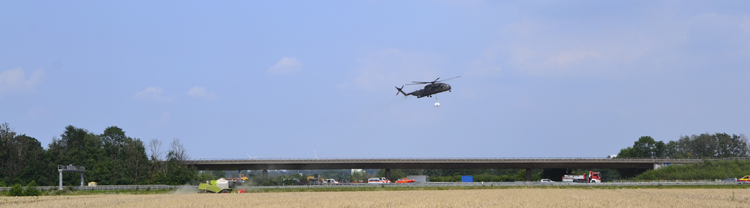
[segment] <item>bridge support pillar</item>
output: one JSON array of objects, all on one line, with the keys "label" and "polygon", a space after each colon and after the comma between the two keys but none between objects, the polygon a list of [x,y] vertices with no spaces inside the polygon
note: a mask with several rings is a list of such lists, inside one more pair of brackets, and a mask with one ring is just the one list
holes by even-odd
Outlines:
[{"label": "bridge support pillar", "polygon": [[268,170],[262,170],[262,178],[264,179],[268,179]]},{"label": "bridge support pillar", "polygon": [[531,169],[527,168],[526,171],[526,181],[531,181]]},{"label": "bridge support pillar", "polygon": [[62,172],[63,171],[59,170],[59,186],[58,190],[63,190],[62,185],[62,179],[63,181],[62,176]]},{"label": "bridge support pillar", "polygon": [[386,179],[391,180],[391,170],[389,169],[385,169],[385,175]]}]

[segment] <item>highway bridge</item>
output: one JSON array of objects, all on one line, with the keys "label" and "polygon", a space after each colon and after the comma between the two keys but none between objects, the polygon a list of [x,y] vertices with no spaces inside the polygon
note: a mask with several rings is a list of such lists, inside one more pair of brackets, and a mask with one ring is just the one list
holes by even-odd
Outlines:
[{"label": "highway bridge", "polygon": [[424,159],[390,158],[386,159],[256,159],[242,159],[238,160],[226,159],[203,159],[184,161],[187,165],[195,167],[199,170],[263,170],[263,177],[267,176],[267,170],[293,170],[346,169],[386,169],[386,176],[390,175],[390,169],[527,169],[527,179],[530,179],[531,169],[568,168],[573,169],[586,168],[619,169],[655,169],[664,165],[702,163],[704,159],[613,159],[591,158],[446,158]]}]

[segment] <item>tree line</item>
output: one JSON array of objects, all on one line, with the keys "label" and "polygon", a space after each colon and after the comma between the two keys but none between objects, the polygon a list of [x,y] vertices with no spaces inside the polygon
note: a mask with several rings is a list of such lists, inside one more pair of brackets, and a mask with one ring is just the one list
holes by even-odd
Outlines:
[{"label": "tree line", "polygon": [[[197,171],[181,164],[188,157],[185,149],[178,139],[174,139],[166,153],[161,150],[161,141],[155,139],[150,141],[149,145],[150,155],[146,154],[146,147],[141,139],[128,137],[121,128],[114,126],[106,128],[103,133],[98,134],[69,125],[59,137],[55,137],[45,150],[38,140],[32,137],[14,132],[6,122],[0,126],[0,161],[0,186],[6,186],[14,184],[26,184],[34,181],[41,186],[52,186],[58,184],[58,173],[57,166],[70,164],[85,167],[84,180],[104,185],[159,184],[182,185],[195,180],[197,176]],[[77,185],[81,183],[79,174],[67,173],[63,172],[63,179],[64,185]]]},{"label": "tree line", "polygon": [[724,133],[718,133],[712,134],[704,133],[704,134],[688,136],[681,136],[677,141],[670,141],[666,143],[662,141],[655,141],[651,136],[643,136],[634,142],[633,146],[621,149],[617,156],[619,158],[674,158],[678,159],[683,158],[702,158],[706,159],[717,158],[742,157],[746,157],[750,156],[750,151],[747,138],[744,134],[736,135],[731,135]]},{"label": "tree line", "polygon": [[[55,137],[45,150],[36,138],[14,132],[7,123],[2,123],[0,128],[0,186],[9,186],[13,184],[28,184],[32,182],[42,186],[53,186],[58,184],[57,166],[70,164],[86,167],[85,181],[93,181],[103,185],[160,184],[179,185],[212,179],[220,176],[204,172],[200,173],[194,168],[186,166],[182,162],[190,158],[180,139],[175,139],[170,143],[167,151],[162,150],[162,142],[154,138],[147,145],[140,139],[127,136],[121,128],[114,126],[109,127],[99,134],[69,125],[59,137]],[[656,141],[650,136],[640,137],[632,146],[621,149],[617,158],[713,158],[750,157],[750,148],[747,137],[743,134],[738,135],[722,133],[681,136],[677,141]],[[432,181],[459,181],[461,175],[474,175],[476,181],[518,181],[525,180],[525,169],[426,169],[422,170],[392,169],[391,179],[398,179],[410,175],[429,175]],[[323,177],[342,179],[347,178],[352,181],[365,180],[369,177],[381,177],[385,175],[383,170],[373,173],[365,172],[349,175],[347,171],[326,171]],[[533,169],[532,177],[535,181],[541,178],[559,178],[564,174],[588,171],[583,170],[549,169]],[[634,177],[646,170],[599,170],[608,178],[614,179]],[[63,173],[64,185],[80,185],[80,174]],[[301,174],[299,179],[305,178]]]}]

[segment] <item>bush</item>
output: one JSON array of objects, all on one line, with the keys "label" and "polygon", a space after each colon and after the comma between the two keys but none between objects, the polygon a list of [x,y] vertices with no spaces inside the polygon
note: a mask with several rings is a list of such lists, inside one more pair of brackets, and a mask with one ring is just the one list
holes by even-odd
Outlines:
[{"label": "bush", "polygon": [[672,165],[655,170],[649,170],[633,178],[633,180],[709,180],[731,178],[740,178],[748,174],[747,170],[750,170],[750,161],[732,160],[734,161],[725,161],[707,162],[695,164],[681,165]]},{"label": "bush", "polygon": [[6,196],[24,196],[23,189],[21,185],[19,184],[14,184],[9,191],[8,195]]},{"label": "bush", "polygon": [[255,179],[254,181],[256,186],[273,186],[277,184],[275,182],[270,179]]},{"label": "bush", "polygon": [[28,184],[26,190],[22,193],[26,196],[37,196],[41,195],[41,191],[37,189],[37,183],[33,180]]}]

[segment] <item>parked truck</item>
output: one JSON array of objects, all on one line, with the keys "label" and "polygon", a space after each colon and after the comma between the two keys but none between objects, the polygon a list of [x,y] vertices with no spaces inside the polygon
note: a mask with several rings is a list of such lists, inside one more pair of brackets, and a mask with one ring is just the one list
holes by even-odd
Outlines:
[{"label": "parked truck", "polygon": [[236,185],[237,181],[232,180],[228,180],[224,178],[219,178],[221,179],[215,180],[206,181],[206,183],[200,183],[198,189],[199,189],[199,193],[228,193],[232,192]]},{"label": "parked truck", "polygon": [[599,172],[594,172],[590,171],[586,174],[580,175],[564,175],[562,179],[564,183],[565,182],[569,182],[590,183],[601,183],[601,176]]}]

